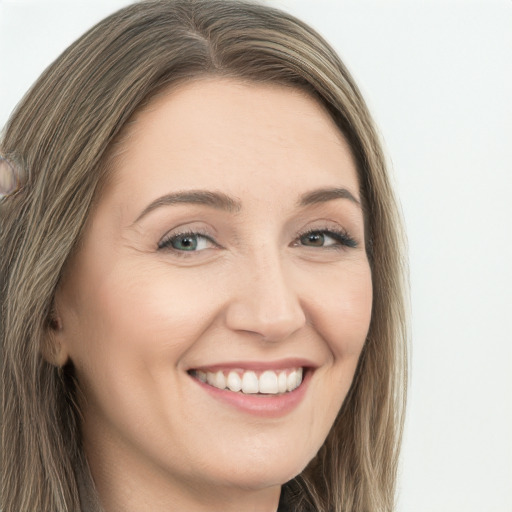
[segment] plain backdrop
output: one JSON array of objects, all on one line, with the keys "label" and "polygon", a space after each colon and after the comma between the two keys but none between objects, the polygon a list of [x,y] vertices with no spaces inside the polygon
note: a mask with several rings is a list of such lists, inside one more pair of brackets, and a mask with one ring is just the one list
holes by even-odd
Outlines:
[{"label": "plain backdrop", "polygon": [[[310,23],[333,44],[359,83],[379,126],[401,201],[409,238],[412,297],[412,339],[410,396],[399,486],[399,512],[512,512],[512,97],[512,1],[329,0],[318,1],[268,0],[270,4],[286,9]],[[128,2],[118,0],[72,1],[0,0],[0,126],[4,125],[10,111],[43,69],[71,42],[94,23]]]}]

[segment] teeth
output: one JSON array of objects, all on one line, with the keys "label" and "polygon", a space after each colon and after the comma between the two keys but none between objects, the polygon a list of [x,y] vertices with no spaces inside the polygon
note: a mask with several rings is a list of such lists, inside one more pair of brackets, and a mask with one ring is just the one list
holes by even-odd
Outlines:
[{"label": "teeth", "polygon": [[215,375],[214,380],[215,384],[214,385],[220,389],[224,389],[226,386],[226,379],[223,372],[222,371],[218,371]]},{"label": "teeth", "polygon": [[254,372],[250,371],[246,371],[243,375],[242,380],[242,392],[248,394],[255,394],[259,392],[259,385],[258,378]]},{"label": "teeth", "polygon": [[297,379],[297,372],[295,371],[293,371],[289,373],[287,377],[287,388],[288,390],[293,389],[296,387]]},{"label": "teeth", "polygon": [[278,394],[278,378],[275,372],[271,371],[264,371],[260,377],[259,382],[259,392],[269,394]]},{"label": "teeth", "polygon": [[[240,377],[237,373],[232,371],[228,374],[227,383],[227,387],[232,391],[237,392],[241,390],[242,388],[242,381]],[[216,385],[212,382],[207,382],[210,384],[214,386]]]},{"label": "teeth", "polygon": [[199,380],[219,389],[228,389],[234,392],[241,392],[245,394],[279,394],[292,391],[298,387],[302,382],[303,372],[303,368],[288,370],[282,370],[277,372],[270,370],[263,371],[259,376],[253,371],[247,371],[243,372],[232,370],[227,375],[222,371],[212,372],[194,371],[193,374]]},{"label": "teeth", "polygon": [[287,377],[285,372],[280,372],[278,378],[278,391],[279,393],[283,393],[287,391]]}]

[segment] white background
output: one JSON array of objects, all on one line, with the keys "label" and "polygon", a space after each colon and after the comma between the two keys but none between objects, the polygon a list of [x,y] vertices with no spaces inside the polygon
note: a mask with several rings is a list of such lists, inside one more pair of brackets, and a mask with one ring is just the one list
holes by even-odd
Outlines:
[{"label": "white background", "polygon": [[[412,293],[412,370],[408,416],[401,470],[399,512],[512,512],[512,126],[512,1],[329,0],[317,1],[274,0],[268,3],[286,8],[314,26],[334,45],[358,81],[380,128],[403,207],[409,237]],[[70,1],[0,0],[0,126],[4,125],[10,111],[46,65],[89,26],[128,1]]]}]

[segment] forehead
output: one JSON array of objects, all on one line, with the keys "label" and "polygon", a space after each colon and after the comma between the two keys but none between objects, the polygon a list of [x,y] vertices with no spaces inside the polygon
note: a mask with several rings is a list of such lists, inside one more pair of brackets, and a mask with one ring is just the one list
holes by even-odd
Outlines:
[{"label": "forehead", "polygon": [[127,129],[114,164],[115,183],[114,192],[138,204],[141,199],[172,191],[194,189],[221,189],[236,196],[244,194],[261,198],[273,195],[278,188],[298,194],[313,188],[336,186],[346,186],[358,197],[358,182],[355,164],[348,144],[333,120],[321,104],[303,91],[282,85],[249,83],[227,79],[209,78],[186,83],[161,94],[133,118]]}]

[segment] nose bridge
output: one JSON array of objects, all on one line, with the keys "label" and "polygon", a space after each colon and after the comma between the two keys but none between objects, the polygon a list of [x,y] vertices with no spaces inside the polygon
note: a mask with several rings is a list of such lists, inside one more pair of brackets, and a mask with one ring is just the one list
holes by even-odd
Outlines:
[{"label": "nose bridge", "polygon": [[285,267],[285,263],[277,248],[271,248],[267,246],[255,251],[252,257],[245,259],[240,271],[243,275],[236,279],[237,286],[227,310],[227,323],[231,329],[256,333],[270,341],[278,341],[287,337],[304,325],[306,318],[296,286],[290,274]]}]

